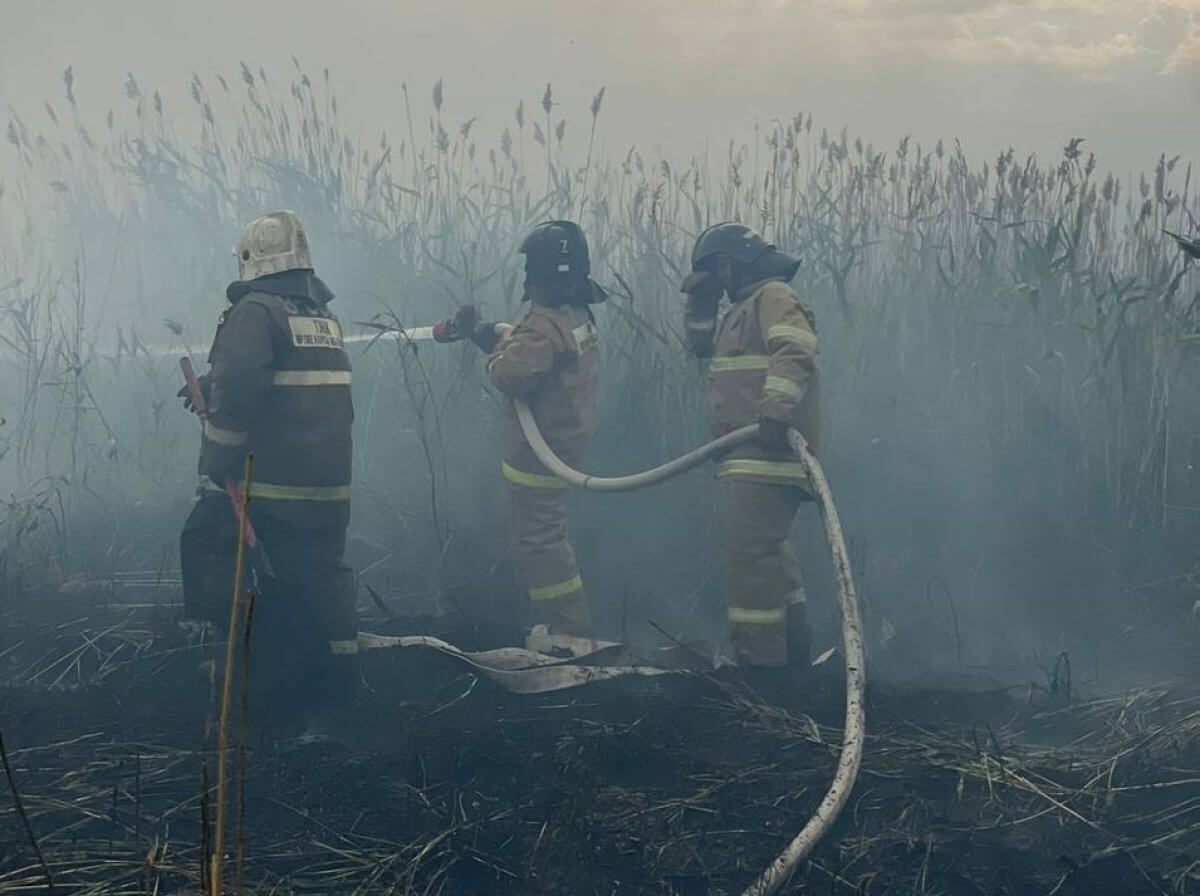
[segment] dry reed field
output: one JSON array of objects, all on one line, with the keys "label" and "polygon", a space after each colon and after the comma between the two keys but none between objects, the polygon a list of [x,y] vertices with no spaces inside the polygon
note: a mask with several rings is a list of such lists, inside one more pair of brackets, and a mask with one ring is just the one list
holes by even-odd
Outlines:
[{"label": "dry reed field", "polygon": [[[72,71],[46,108],[10,110],[6,130],[12,176],[0,182],[0,719],[12,785],[0,803],[0,892],[118,893],[196,892],[211,809],[205,636],[179,625],[176,540],[193,486],[197,432],[176,398],[179,353],[201,361],[234,267],[228,249],[244,221],[271,207],[299,213],[346,329],[366,333],[430,323],[470,300],[501,320],[520,307],[520,235],[545,217],[575,217],[590,237],[595,274],[612,296],[597,312],[605,348],[601,413],[588,471],[625,473],[679,454],[706,438],[701,368],[683,351],[680,283],[695,233],[717,219],[740,218],[804,259],[795,284],[815,310],[821,343],[826,467],[849,538],[870,641],[868,732],[863,771],[845,814],[790,890],[825,893],[1103,894],[1200,892],[1200,617],[1196,617],[1200,497],[1200,275],[1168,231],[1195,237],[1200,206],[1188,161],[1163,155],[1132,180],[1104,174],[1102,149],[1066,134],[1060,158],[971,157],[954,142],[879,147],[798,113],[733,138],[722,152],[688,160],[602,152],[605,91],[575,114],[547,90],[500,121],[456,111],[439,81],[428,95],[402,84],[370,142],[343,127],[330,71],[310,75],[298,65],[283,77],[244,65],[236,77],[193,78],[190,108],[172,110],[130,74],[124,110],[79,109]],[[781,848],[820,798],[841,741],[837,680],[786,712],[701,679],[635,695],[614,686],[540,699],[508,697],[452,665],[376,652],[367,661],[368,698],[345,746],[248,741],[243,832],[226,881],[250,893],[738,893]],[[507,563],[496,437],[497,409],[472,348],[409,348],[384,338],[355,346],[356,474],[350,557],[360,574],[362,629],[443,634],[466,647],[513,642],[521,600]],[[636,642],[714,637],[723,611],[714,482],[696,472],[649,493],[574,496],[575,539],[604,634]],[[818,526],[806,518],[797,535],[822,649],[835,641],[837,621]]]}]

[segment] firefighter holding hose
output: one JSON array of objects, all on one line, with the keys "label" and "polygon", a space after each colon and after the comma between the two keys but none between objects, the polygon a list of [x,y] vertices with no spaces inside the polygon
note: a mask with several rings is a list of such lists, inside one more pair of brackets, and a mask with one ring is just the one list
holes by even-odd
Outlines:
[{"label": "firefighter holding hose", "polygon": [[487,374],[492,385],[509,398],[504,404],[501,471],[510,491],[512,549],[529,598],[532,624],[546,626],[549,633],[588,638],[593,636],[591,612],[567,530],[567,483],[545,469],[522,433],[513,399],[527,401],[546,440],[557,455],[573,466],[582,460],[594,429],[600,344],[590,305],[604,300],[607,294],[591,279],[588,243],[579,225],[565,220],[543,222],[529,233],[517,250],[525,256],[524,298],[529,304],[523,317],[507,335],[499,335],[495,324],[479,322],[474,307],[463,307],[448,326],[469,337],[488,355]]},{"label": "firefighter holding hose", "polygon": [[[702,231],[694,246],[691,272],[680,287],[686,295],[685,332],[689,348],[696,357],[709,359],[707,398],[710,421],[715,437],[757,422],[759,438],[738,447],[720,460],[717,474],[723,485],[728,624],[738,666],[802,670],[809,665],[811,636],[799,567],[788,537],[800,504],[812,500],[804,467],[794,455],[786,438],[790,427],[799,430],[816,454],[819,423],[817,347],[813,316],[790,285],[800,262],[765,241],[760,235],[741,223],[724,222]],[[719,315],[721,299],[728,295],[731,305]]]},{"label": "firefighter holding hose", "polygon": [[225,483],[240,480],[247,452],[255,456],[249,500],[251,524],[272,569],[259,580],[253,619],[254,683],[262,689],[271,710],[300,713],[300,721],[311,721],[310,710],[324,711],[347,703],[357,682],[356,582],[343,557],[350,511],[352,406],[350,385],[351,367],[337,317],[328,309],[334,294],[315,273],[304,229],[294,213],[280,210],[251,221],[235,245],[239,276],[225,291],[229,304],[221,317],[208,358],[210,373],[179,393],[203,421],[197,497],[180,539],[186,615],[224,626],[228,623],[237,541],[237,523]]}]

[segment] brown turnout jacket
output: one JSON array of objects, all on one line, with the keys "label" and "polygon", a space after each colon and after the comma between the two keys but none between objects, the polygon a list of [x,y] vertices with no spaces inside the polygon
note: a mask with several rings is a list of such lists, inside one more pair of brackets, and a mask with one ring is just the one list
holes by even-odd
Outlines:
[{"label": "brown turnout jacket", "polygon": [[[738,292],[730,309],[720,318],[704,317],[690,296],[685,311],[686,335],[690,350],[698,357],[711,359],[708,375],[707,404],[714,437],[754,423],[761,417],[780,421],[799,430],[815,453],[819,451],[819,375],[817,365],[817,341],[812,314],[789,285],[777,279],[753,283]],[[719,464],[718,477],[805,486],[803,466],[787,452],[769,452],[754,440],[733,450]]]},{"label": "brown turnout jacket", "polygon": [[353,410],[350,387],[351,365],[344,347],[339,322],[326,306],[310,300],[251,291],[237,301],[220,324],[209,355],[211,388],[208,417],[204,426],[199,468],[202,490],[220,490],[227,475],[241,480],[243,459],[248,451],[255,455],[250,494],[253,509],[305,529],[345,528],[349,519]]},{"label": "brown turnout jacket", "polygon": [[546,471],[534,454],[521,431],[512,398],[527,400],[550,448],[569,465],[579,465],[594,429],[600,342],[590,310],[572,306],[553,308],[533,304],[506,340],[490,356],[486,370],[492,384],[509,398],[505,403],[503,426],[503,474],[513,484],[537,487],[562,487],[566,484]]}]

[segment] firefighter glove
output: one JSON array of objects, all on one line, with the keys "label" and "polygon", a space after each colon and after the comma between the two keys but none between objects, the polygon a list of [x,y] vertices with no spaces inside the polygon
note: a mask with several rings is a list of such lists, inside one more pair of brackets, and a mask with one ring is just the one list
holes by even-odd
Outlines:
[{"label": "firefighter glove", "polygon": [[[210,401],[211,395],[211,380],[209,374],[203,374],[197,377],[197,382],[201,394],[206,404]],[[193,413],[197,412],[189,392],[186,382],[183,387],[177,392],[177,397],[182,398],[184,407],[186,411]]]},{"label": "firefighter glove", "polygon": [[473,305],[468,304],[460,307],[456,312],[453,318],[453,327],[461,337],[470,338],[480,321],[478,309]]},{"label": "firefighter glove", "polygon": [[783,422],[769,417],[760,417],[758,421],[759,430],[758,435],[758,441],[765,449],[776,452],[791,451],[788,436],[789,425]]},{"label": "firefighter glove", "polygon": [[470,336],[472,342],[484,352],[490,355],[494,351],[499,340],[496,330],[496,324],[489,322],[478,322]]},{"label": "firefighter glove", "polygon": [[478,311],[473,305],[466,305],[459,308],[453,317],[442,321],[433,326],[433,337],[436,342],[443,343],[449,343],[471,337],[478,322]]},{"label": "firefighter glove", "polygon": [[711,271],[690,272],[681,283],[680,291],[688,295],[695,313],[701,317],[715,317],[724,289],[719,278]]}]

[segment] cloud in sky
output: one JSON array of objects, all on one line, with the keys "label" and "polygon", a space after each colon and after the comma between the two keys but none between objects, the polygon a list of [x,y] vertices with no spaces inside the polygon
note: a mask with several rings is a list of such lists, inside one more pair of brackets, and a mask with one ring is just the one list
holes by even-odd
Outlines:
[{"label": "cloud in sky", "polygon": [[1167,74],[1185,57],[1175,58],[1199,22],[1198,5],[1188,0],[1156,0],[1146,3],[1116,3],[1094,0],[1090,3],[1034,2],[1026,4],[998,4],[989,11],[958,16],[959,33],[948,43],[954,55],[965,61],[1007,59],[1061,66],[1091,77]]},{"label": "cloud in sky", "polygon": [[479,115],[481,132],[509,125],[517,99],[536,102],[547,79],[577,122],[600,85],[609,88],[601,137],[618,147],[635,142],[679,152],[723,144],[735,130],[747,134],[754,122],[808,111],[834,129],[844,124],[883,145],[910,131],[923,140],[957,136],[991,156],[1000,143],[1051,153],[1071,136],[1084,135],[1112,164],[1142,168],[1161,150],[1196,154],[1200,143],[1200,0],[496,0],[358,0],[331,8],[318,0],[208,0],[202,5],[143,0],[0,0],[0,77],[3,99],[26,111],[61,93],[61,70],[74,63],[79,93],[101,105],[118,105],[126,70],[183,102],[191,72],[229,74],[243,58],[287,78],[293,53],[312,69],[332,68],[347,118],[367,133],[401,129],[400,81],[407,81],[420,97],[437,78],[444,78],[451,117]]},{"label": "cloud in sky", "polygon": [[802,47],[817,58],[830,62],[847,61],[884,70],[895,64],[1033,62],[1093,75],[1118,74],[1127,62],[1147,72],[1167,74],[1198,58],[1194,46],[1200,23],[1200,0],[743,0],[739,2],[691,4],[691,36],[704,35],[715,45],[738,43],[748,34],[767,35],[773,45]]}]

